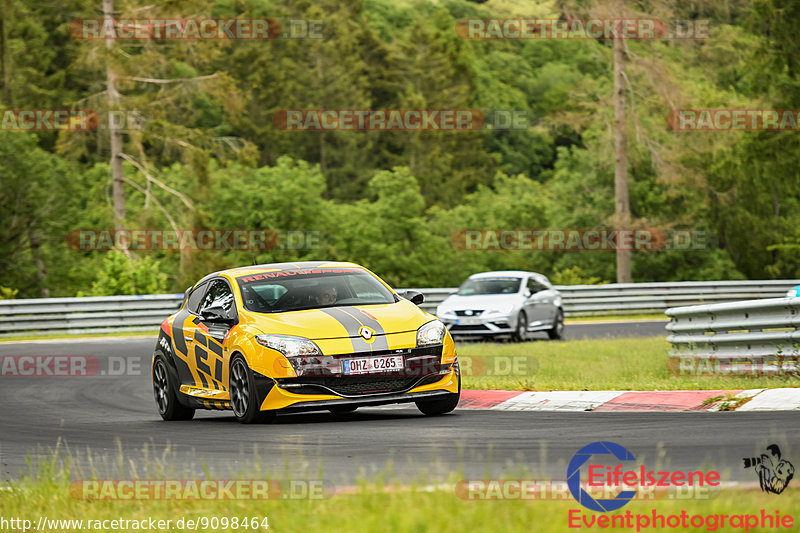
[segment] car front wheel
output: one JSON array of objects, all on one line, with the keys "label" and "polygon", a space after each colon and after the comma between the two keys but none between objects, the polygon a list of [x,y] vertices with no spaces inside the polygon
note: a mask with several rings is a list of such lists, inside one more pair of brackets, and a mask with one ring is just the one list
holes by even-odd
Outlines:
[{"label": "car front wheel", "polygon": [[261,411],[256,392],[255,378],[244,357],[240,354],[236,354],[231,362],[229,382],[230,402],[235,417],[241,424],[247,424],[270,421],[276,414],[270,411]]},{"label": "car front wheel", "polygon": [[527,317],[524,311],[520,311],[518,318],[516,327],[515,332],[513,336],[516,341],[520,342],[524,342],[528,340],[528,322]]},{"label": "car front wheel", "polygon": [[564,331],[565,327],[564,322],[564,315],[563,310],[559,308],[557,312],[555,321],[553,327],[548,331],[548,335],[551,340],[559,340],[564,339]]},{"label": "car front wheel", "polygon": [[458,404],[460,397],[461,385],[460,372],[457,374],[458,378],[458,392],[448,394],[448,396],[441,399],[415,402],[418,409],[424,414],[428,416],[436,416],[448,413],[454,410]]}]

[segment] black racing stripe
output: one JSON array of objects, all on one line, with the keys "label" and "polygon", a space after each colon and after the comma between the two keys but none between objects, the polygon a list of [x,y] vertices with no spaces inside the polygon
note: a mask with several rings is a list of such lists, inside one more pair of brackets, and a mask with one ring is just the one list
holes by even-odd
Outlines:
[{"label": "black racing stripe", "polygon": [[209,384],[205,377],[203,373],[198,371],[197,373],[199,377],[201,382],[202,388],[206,389],[210,389]]},{"label": "black racing stripe", "polygon": [[206,346],[207,342],[206,336],[198,329],[199,330],[195,330],[194,338],[196,342],[203,346]]},{"label": "black racing stripe", "polygon": [[217,341],[212,338],[209,338],[208,341],[207,346],[211,351],[217,355],[217,356],[222,357],[222,347]]},{"label": "black racing stripe", "polygon": [[215,380],[219,382],[220,388],[224,390],[224,386],[223,388],[221,381],[222,377],[222,360],[220,359],[216,359],[215,368],[215,375],[214,373]]},{"label": "black racing stripe", "polygon": [[372,348],[371,344],[366,342],[359,334],[359,329],[363,326],[353,316],[345,312],[339,308],[325,308],[319,310],[327,314],[336,320],[345,327],[347,333],[351,340],[354,353],[372,352]]},{"label": "black racing stripe", "polygon": [[376,337],[372,344],[372,349],[375,351],[380,351],[389,350],[387,338],[386,340],[385,332],[379,322],[358,309],[352,308],[342,308],[343,311],[362,323],[364,325],[372,329],[375,333]]},{"label": "black racing stripe", "polygon": [[198,370],[200,370],[211,376],[212,372],[210,367],[207,362],[207,358],[208,352],[204,349],[199,346],[195,346],[195,354],[197,366]]}]

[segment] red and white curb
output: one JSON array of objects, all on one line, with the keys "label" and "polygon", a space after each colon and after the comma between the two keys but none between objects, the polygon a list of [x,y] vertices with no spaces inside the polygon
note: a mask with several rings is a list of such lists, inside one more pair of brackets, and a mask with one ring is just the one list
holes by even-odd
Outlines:
[{"label": "red and white curb", "polygon": [[498,390],[463,390],[458,408],[465,409],[519,411],[703,411],[735,410],[742,411],[800,410],[800,388],[781,388],[776,389],[677,391],[580,391],[522,392]]}]

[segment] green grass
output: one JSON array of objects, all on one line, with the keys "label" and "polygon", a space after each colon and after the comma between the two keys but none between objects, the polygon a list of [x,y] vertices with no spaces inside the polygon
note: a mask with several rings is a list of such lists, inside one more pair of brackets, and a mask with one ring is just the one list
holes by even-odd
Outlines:
[{"label": "green grass", "polygon": [[654,321],[652,320],[668,321],[669,317],[662,313],[652,313],[650,314],[624,314],[602,315],[567,317],[565,318],[565,324],[582,323],[608,323],[619,322],[642,321]]},{"label": "green grass", "polygon": [[664,337],[629,339],[603,339],[560,341],[538,341],[523,343],[458,343],[457,350],[460,358],[477,355],[482,363],[473,374],[479,374],[484,367],[493,368],[492,358],[500,356],[527,356],[525,360],[527,371],[516,374],[512,372],[502,375],[466,375],[461,378],[464,389],[549,390],[722,390],[788,387],[800,387],[800,380],[790,376],[715,376],[671,375],[667,367],[669,346]]},{"label": "green grass", "polygon": [[[574,500],[554,501],[471,501],[458,498],[453,491],[444,489],[429,491],[416,487],[390,491],[380,487],[368,489],[363,484],[355,494],[330,497],[322,500],[279,501],[85,501],[72,499],[67,482],[52,480],[16,483],[0,493],[0,514],[4,517],[23,517],[36,522],[41,515],[51,519],[109,520],[117,519],[138,520],[151,518],[167,520],[233,517],[266,517],[269,525],[268,531],[288,532],[303,531],[348,532],[411,532],[462,533],[466,531],[541,532],[568,531],[568,512],[576,510],[589,521],[602,515],[580,507]],[[616,513],[652,514],[653,510],[664,516],[682,513],[708,515],[714,513],[730,515],[752,514],[759,515],[762,509],[774,516],[776,509],[783,515],[800,513],[800,501],[789,494],[774,496],[751,490],[723,490],[716,498],[709,500],[665,500],[653,502],[632,501]],[[198,531],[212,531],[199,526]],[[718,531],[732,531],[728,526]],[[185,527],[174,531],[194,530]],[[233,531],[219,528],[214,531]]]},{"label": "green grass", "polygon": [[[0,483],[0,518],[26,518],[36,524],[42,515],[51,520],[170,520],[233,517],[267,519],[270,531],[381,532],[427,532],[462,533],[466,531],[541,532],[567,531],[570,510],[590,520],[602,515],[583,508],[567,494],[551,500],[521,500],[487,501],[463,499],[464,491],[456,492],[456,484],[464,476],[452,471],[444,483],[424,476],[417,482],[399,483],[392,473],[397,469],[390,461],[381,474],[359,480],[351,493],[331,494],[315,499],[217,500],[140,499],[90,501],[76,497],[70,482],[79,479],[187,479],[180,473],[185,466],[172,451],[151,454],[145,447],[141,458],[123,454],[120,447],[110,465],[88,452],[76,455],[60,446],[55,450],[42,452],[28,474]],[[750,489],[722,487],[713,491],[707,499],[672,499],[666,496],[653,500],[634,500],[617,512],[650,515],[654,510],[663,515],[697,514],[758,515],[763,508],[767,514],[800,515],[800,500],[793,495],[791,486],[785,494],[777,496]],[[246,462],[255,461],[246,474],[216,477],[206,469],[200,479],[287,479],[264,470],[259,453],[255,452]],[[546,480],[532,473],[527,466],[501,477],[509,479]],[[172,531],[235,531],[231,528],[200,528],[176,528]],[[294,479],[322,479],[321,471],[315,476],[302,476]],[[241,528],[237,531],[266,531]],[[732,531],[729,526],[717,531]],[[654,467],[661,467],[662,457]]]}]

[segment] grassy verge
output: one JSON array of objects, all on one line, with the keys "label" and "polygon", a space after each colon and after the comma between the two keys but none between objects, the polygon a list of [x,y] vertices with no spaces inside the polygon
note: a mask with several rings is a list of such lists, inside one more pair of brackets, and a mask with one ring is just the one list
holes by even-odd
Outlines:
[{"label": "grassy verge", "polygon": [[[184,527],[172,531],[280,531],[373,532],[443,532],[462,533],[466,531],[548,532],[569,530],[569,512],[574,513],[582,529],[589,529],[580,519],[595,520],[604,515],[583,508],[570,498],[559,501],[478,501],[461,499],[451,490],[425,490],[421,488],[391,491],[363,486],[354,494],[334,496],[320,500],[216,501],[83,501],[71,497],[68,483],[50,480],[12,485],[0,493],[0,509],[4,518],[15,517],[27,519],[36,524],[40,517],[65,520],[173,520],[184,519]],[[667,500],[651,502],[633,501],[620,510],[605,516],[629,512],[638,515],[650,517],[654,511],[666,517],[686,512],[689,516],[761,514],[799,515],[800,501],[789,494],[777,496],[750,490],[723,490],[716,498],[709,500]],[[209,520],[213,518],[258,518],[259,527],[267,521],[270,528],[242,529],[215,527],[188,527],[187,520]],[[726,523],[726,528],[687,528],[694,531],[736,531]],[[49,531],[70,529],[50,527]]]},{"label": "grassy verge", "polygon": [[[544,390],[720,390],[789,387],[800,386],[799,378],[788,376],[735,376],[671,375],[667,367],[669,345],[663,337],[650,338],[579,340],[556,342],[539,341],[523,343],[462,343],[458,345],[459,357],[472,356],[481,363],[472,374],[463,377],[462,384],[465,389]],[[519,372],[509,371],[501,375],[482,370],[495,368],[506,369],[508,365],[493,365],[493,358],[501,358],[512,363],[516,356],[526,356]]]},{"label": "grassy verge", "polygon": [[669,317],[662,313],[655,313],[653,314],[622,314],[595,316],[586,316],[568,317],[564,320],[566,324],[581,323],[603,323],[622,322],[645,321],[651,321],[655,320],[664,321],[668,321]]}]

